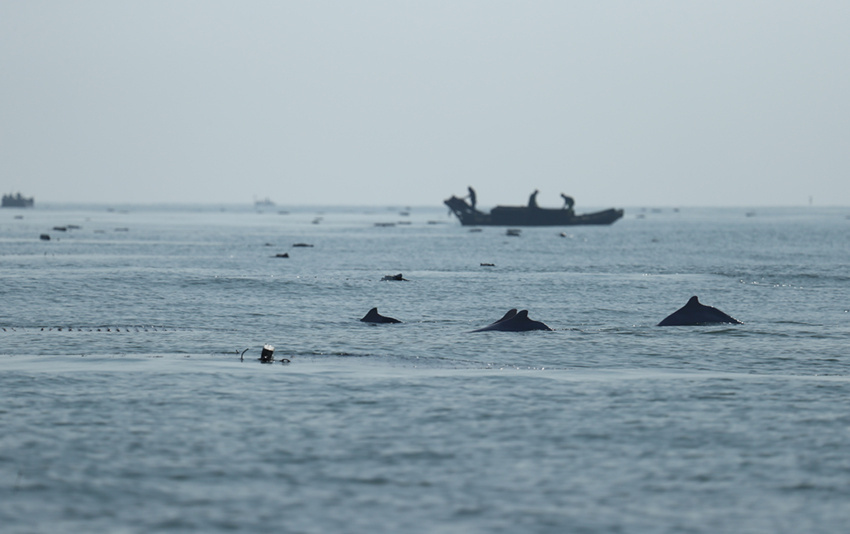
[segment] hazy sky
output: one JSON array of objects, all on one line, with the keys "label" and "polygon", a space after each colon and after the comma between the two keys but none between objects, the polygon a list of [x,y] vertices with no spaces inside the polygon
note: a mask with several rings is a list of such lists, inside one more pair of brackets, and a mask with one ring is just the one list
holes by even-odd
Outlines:
[{"label": "hazy sky", "polygon": [[439,205],[443,199],[475,186],[480,205],[524,203],[536,187],[540,205],[561,206],[560,192],[574,195],[578,212],[585,206],[806,205],[850,205],[850,1],[753,1],[400,1],[102,1],[48,2],[4,0],[0,4],[0,191],[20,191],[41,201],[249,203],[267,195],[279,204]]}]

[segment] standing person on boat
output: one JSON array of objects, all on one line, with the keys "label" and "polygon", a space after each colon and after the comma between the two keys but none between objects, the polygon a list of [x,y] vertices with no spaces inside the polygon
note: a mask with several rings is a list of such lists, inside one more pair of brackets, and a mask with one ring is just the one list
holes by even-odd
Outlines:
[{"label": "standing person on boat", "polygon": [[474,189],[470,186],[468,188],[469,194],[468,196],[463,198],[469,198],[471,206],[474,211],[475,208],[477,199],[476,198],[476,194]]},{"label": "standing person on boat", "polygon": [[536,190],[530,195],[528,205],[529,208],[537,208],[539,207],[537,204],[536,197],[540,191]]},{"label": "standing person on boat", "polygon": [[562,193],[561,194],[562,199],[563,197],[565,204],[563,209],[572,210],[574,203],[574,199],[571,197]]}]

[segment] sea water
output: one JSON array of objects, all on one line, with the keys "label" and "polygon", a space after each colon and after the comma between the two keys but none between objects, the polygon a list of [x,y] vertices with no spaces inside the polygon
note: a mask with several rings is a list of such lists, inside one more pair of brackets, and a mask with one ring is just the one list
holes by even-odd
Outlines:
[{"label": "sea water", "polygon": [[[624,219],[605,227],[523,228],[517,237],[498,227],[464,228],[441,208],[290,208],[41,206],[33,210],[0,210],[0,523],[2,532],[448,532],[841,532],[850,522],[850,208],[627,209]],[[740,325],[655,327],[693,295],[744,322]],[[553,332],[469,332],[501,317],[510,308],[526,309]],[[371,325],[358,321],[372,306],[403,324]],[[261,364],[257,359],[264,343],[290,363]],[[381,281],[400,272],[407,281]]]}]

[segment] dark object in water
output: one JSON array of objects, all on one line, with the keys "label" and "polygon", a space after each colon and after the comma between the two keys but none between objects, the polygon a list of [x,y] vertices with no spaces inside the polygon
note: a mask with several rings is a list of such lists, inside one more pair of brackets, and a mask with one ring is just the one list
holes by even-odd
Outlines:
[{"label": "dark object in water", "polygon": [[373,307],[360,321],[362,322],[373,323],[381,323],[385,324],[392,323],[400,323],[402,322],[394,318],[383,316],[378,313],[377,307]]},{"label": "dark object in water", "polygon": [[289,254],[287,253],[278,253],[273,257],[278,258],[289,258]]},{"label": "dark object in water", "polygon": [[542,208],[534,206],[497,206],[488,213],[481,212],[469,204],[465,199],[453,196],[444,202],[457,217],[463,226],[556,226],[579,225],[606,225],[611,224],[622,217],[625,212],[621,209],[610,209],[602,211],[578,215],[570,208],[565,207],[556,209]]},{"label": "dark object in water", "polygon": [[54,225],[53,230],[57,231],[61,231],[63,232],[67,231],[67,227],[61,226],[55,226]]},{"label": "dark object in water", "polygon": [[261,363],[269,363],[274,362],[274,346],[267,344],[263,346],[260,357],[259,359]]},{"label": "dark object in water", "polygon": [[516,309],[510,309],[503,317],[487,326],[471,332],[496,331],[516,332],[541,330],[548,331],[553,330],[540,321],[535,321],[528,318],[528,310],[517,311]]},{"label": "dark object in water", "polygon": [[[270,345],[264,345],[259,361],[262,363],[272,363],[275,361],[273,357],[274,347]],[[241,352],[240,357],[240,361],[244,361],[244,354],[251,348],[246,348]],[[282,363],[290,363],[290,360],[285,358],[280,358],[278,361]],[[238,349],[236,352],[239,353]]]},{"label": "dark object in water", "polygon": [[40,240],[45,241],[50,241],[50,239],[51,239],[49,234],[41,234],[40,236]]},{"label": "dark object in water", "polygon": [[296,243],[291,246],[295,247],[312,247],[315,245],[304,243]]},{"label": "dark object in water", "polygon": [[740,324],[744,324],[714,307],[704,305],[699,302],[697,296],[693,296],[689,300],[683,307],[668,316],[660,322],[657,326],[679,326],[723,323]]},{"label": "dark object in water", "polygon": [[398,274],[394,275],[386,275],[380,280],[385,281],[410,281],[407,279],[403,278],[402,272]]},{"label": "dark object in water", "polygon": [[492,263],[480,263],[480,266],[485,267],[493,267],[496,266]]},{"label": "dark object in water", "polygon": [[17,195],[7,194],[2,195],[2,207],[24,208],[33,207],[34,205],[34,197],[27,198],[22,196],[20,192],[18,192]]},{"label": "dark object in water", "polygon": [[506,231],[506,235],[509,236],[519,237],[521,233],[521,229],[507,229]]}]

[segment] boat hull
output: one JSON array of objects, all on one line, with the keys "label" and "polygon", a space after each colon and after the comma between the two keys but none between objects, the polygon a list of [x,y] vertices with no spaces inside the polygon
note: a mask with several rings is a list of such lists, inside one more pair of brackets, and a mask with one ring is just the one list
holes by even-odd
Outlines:
[{"label": "boat hull", "polygon": [[481,212],[473,208],[464,200],[454,196],[444,202],[458,218],[463,226],[562,226],[585,225],[609,225],[622,218],[624,213],[622,209],[611,209],[583,214],[576,214],[570,209],[531,208],[526,206],[497,206],[488,213]]},{"label": "boat hull", "polygon": [[2,203],[0,203],[0,207],[7,208],[27,208],[34,207],[34,198],[25,198],[19,192],[16,196],[10,195],[12,194],[2,196]]}]

